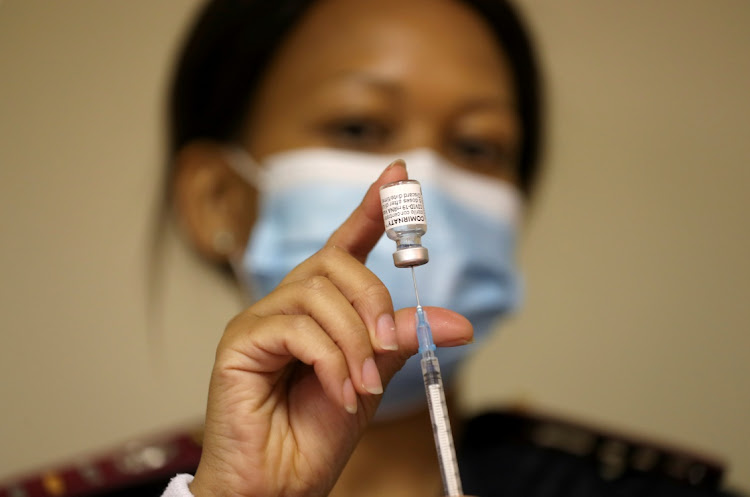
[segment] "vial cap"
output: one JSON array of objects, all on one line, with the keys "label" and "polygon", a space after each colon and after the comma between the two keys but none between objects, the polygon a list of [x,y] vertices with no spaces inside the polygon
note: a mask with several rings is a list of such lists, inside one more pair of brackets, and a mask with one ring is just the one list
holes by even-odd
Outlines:
[{"label": "vial cap", "polygon": [[392,254],[395,266],[401,268],[423,265],[429,261],[429,257],[428,250],[423,247],[415,247],[411,248],[398,250]]}]

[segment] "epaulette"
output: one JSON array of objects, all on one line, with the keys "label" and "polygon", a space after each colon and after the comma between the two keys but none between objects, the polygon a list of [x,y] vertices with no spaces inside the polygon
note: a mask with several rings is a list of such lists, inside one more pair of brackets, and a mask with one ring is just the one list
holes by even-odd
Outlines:
[{"label": "epaulette", "polygon": [[71,461],[0,482],[0,497],[73,497],[114,496],[118,497],[160,495],[171,477],[179,473],[194,473],[200,459],[202,436],[202,428],[192,430],[173,431],[126,442],[121,446],[92,455],[76,458]]}]

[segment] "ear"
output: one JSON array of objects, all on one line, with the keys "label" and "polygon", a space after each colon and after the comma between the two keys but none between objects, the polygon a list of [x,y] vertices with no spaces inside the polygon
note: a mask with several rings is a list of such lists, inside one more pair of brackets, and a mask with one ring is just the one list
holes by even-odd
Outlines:
[{"label": "ear", "polygon": [[255,217],[255,191],[228,165],[227,157],[221,144],[208,141],[196,141],[188,144],[177,154],[172,185],[175,211],[181,226],[197,250],[204,256],[212,260],[224,262],[242,253]]}]

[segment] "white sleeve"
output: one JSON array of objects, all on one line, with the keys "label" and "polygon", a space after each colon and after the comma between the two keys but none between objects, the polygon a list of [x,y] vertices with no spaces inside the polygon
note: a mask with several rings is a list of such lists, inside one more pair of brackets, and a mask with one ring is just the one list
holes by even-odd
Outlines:
[{"label": "white sleeve", "polygon": [[193,481],[193,475],[187,474],[179,474],[172,478],[169,484],[164,491],[161,497],[194,497],[187,486]]}]

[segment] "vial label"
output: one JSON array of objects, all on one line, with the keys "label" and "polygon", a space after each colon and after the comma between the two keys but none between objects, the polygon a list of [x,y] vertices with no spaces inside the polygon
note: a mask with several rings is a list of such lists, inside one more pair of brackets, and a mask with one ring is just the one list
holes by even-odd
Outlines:
[{"label": "vial label", "polygon": [[381,203],[384,221],[386,230],[405,225],[414,224],[426,224],[424,207],[422,198],[421,187],[417,182],[410,183],[400,184],[385,188],[380,191]]}]

